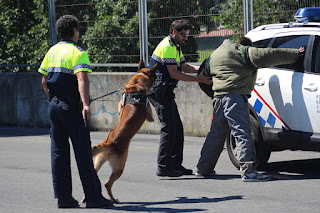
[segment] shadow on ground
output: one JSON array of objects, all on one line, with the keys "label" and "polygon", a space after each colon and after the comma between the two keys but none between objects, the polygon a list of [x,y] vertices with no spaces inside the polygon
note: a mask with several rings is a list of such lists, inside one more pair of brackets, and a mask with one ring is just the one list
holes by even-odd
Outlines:
[{"label": "shadow on ground", "polygon": [[0,137],[8,137],[25,136],[43,135],[48,135],[49,133],[49,129],[41,128],[26,128],[2,126],[0,126]]},{"label": "shadow on ground", "polygon": [[[112,208],[114,210],[130,211],[143,212],[191,212],[208,211],[207,209],[193,208],[170,208],[165,206],[168,205],[176,204],[205,203],[213,203],[231,200],[241,200],[243,196],[226,196],[228,197],[216,198],[206,198],[208,197],[195,198],[179,197],[175,200],[162,201],[156,202],[128,202],[122,203],[119,205]],[[151,207],[154,205],[163,205],[163,207]]]},{"label": "shadow on ground", "polygon": [[320,164],[320,158],[316,158],[314,159],[292,160],[288,161],[284,161],[268,163],[265,167],[264,170],[268,173],[275,175],[276,175],[281,179],[279,180],[304,179],[320,179],[320,172],[319,168]]}]

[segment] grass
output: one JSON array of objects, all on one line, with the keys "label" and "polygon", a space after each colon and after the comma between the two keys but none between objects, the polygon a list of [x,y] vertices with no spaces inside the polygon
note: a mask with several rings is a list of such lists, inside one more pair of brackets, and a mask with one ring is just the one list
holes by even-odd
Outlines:
[{"label": "grass", "polygon": [[196,52],[200,55],[199,56],[198,62],[202,62],[211,55],[211,53],[215,50],[209,49],[205,50],[199,50]]}]

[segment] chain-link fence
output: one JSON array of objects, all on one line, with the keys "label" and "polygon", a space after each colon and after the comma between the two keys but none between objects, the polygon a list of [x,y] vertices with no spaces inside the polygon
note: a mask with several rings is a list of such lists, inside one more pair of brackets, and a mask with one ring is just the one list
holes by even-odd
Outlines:
[{"label": "chain-link fence", "polygon": [[[88,52],[91,62],[97,65],[93,71],[123,71],[129,69],[124,67],[134,67],[140,61],[139,18],[139,0],[55,0],[55,16],[58,20],[61,15],[68,14],[75,15],[81,22],[81,38],[78,44]],[[192,35],[182,48],[188,62],[202,62],[216,48],[220,45],[225,38],[235,39],[244,35],[243,0],[172,0],[146,0],[147,4],[148,34],[148,54],[149,58],[157,45],[164,37],[168,35],[171,22],[177,19],[187,19],[193,24]],[[294,21],[294,14],[300,7],[320,7],[319,0],[251,0],[253,7],[253,27],[265,24]],[[4,54],[0,54],[1,64],[38,64],[45,54],[44,49],[48,49],[49,37],[43,30],[49,31],[48,22],[42,20],[39,30],[35,31],[47,36],[41,38],[48,40],[46,45],[34,40],[30,37],[28,54],[22,50],[7,50]],[[34,17],[48,12],[48,2],[33,0],[30,10]],[[23,20],[26,22],[24,32],[28,34],[27,24],[28,20]],[[5,42],[11,44],[9,37]],[[14,39],[18,46],[19,39]],[[21,43],[22,48],[27,46]],[[40,37],[39,33],[34,35]],[[111,68],[112,64],[116,66]],[[12,15],[11,11],[8,16]],[[136,70],[133,68],[129,71]]]},{"label": "chain-link fence", "polygon": [[[202,62],[226,38],[236,38],[243,35],[243,0],[201,0],[197,1],[189,0],[180,1],[172,0],[147,0],[149,58],[156,46],[163,38],[169,34],[169,27],[172,21],[179,19],[188,19],[193,25],[192,36],[189,40],[183,47],[184,54],[189,62]],[[89,3],[76,3],[67,5],[59,4],[60,1],[56,1],[56,9],[57,17],[63,14],[74,14],[78,16],[82,23],[82,32],[83,36],[80,45],[85,46],[93,63],[138,63],[140,58],[139,49],[138,8],[138,0],[126,0],[124,1],[100,1]],[[293,17],[296,11],[302,7],[315,7],[319,6],[319,0],[306,0],[302,1],[292,0],[253,0],[253,25],[254,27],[264,24],[294,21]]]}]

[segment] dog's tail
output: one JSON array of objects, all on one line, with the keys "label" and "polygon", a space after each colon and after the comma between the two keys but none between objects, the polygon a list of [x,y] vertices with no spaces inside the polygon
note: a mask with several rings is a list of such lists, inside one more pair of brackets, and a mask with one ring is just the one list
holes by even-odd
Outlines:
[{"label": "dog's tail", "polygon": [[92,148],[92,155],[94,159],[94,167],[96,171],[97,172],[98,172],[103,164],[107,161],[109,157],[109,153],[107,148],[102,143],[98,145],[97,145]]},{"label": "dog's tail", "polygon": [[94,157],[98,154],[105,150],[105,146],[107,141],[108,141],[109,136],[108,134],[107,138],[106,138],[99,144],[93,147],[92,148],[92,157]]},{"label": "dog's tail", "polygon": [[101,152],[103,148],[102,144],[98,144],[100,145],[97,145],[93,147],[92,148],[92,157],[94,157]]}]

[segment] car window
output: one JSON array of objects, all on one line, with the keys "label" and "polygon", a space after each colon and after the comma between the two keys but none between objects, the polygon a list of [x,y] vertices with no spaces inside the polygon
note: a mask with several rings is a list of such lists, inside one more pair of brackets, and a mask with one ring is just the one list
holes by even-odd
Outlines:
[{"label": "car window", "polygon": [[310,36],[308,35],[298,35],[294,36],[290,36],[280,37],[276,38],[276,39],[272,47],[279,48],[293,48],[298,49],[302,46],[307,46],[308,42]]},{"label": "car window", "polygon": [[320,36],[316,36],[314,48],[316,49],[313,51],[314,55],[313,53],[314,68],[314,72],[316,73],[320,73]]},{"label": "car window", "polygon": [[[272,47],[277,48],[289,48],[298,49],[303,46],[307,46],[310,36],[308,35],[291,35],[293,36],[288,36],[280,37],[276,38],[275,42],[273,43]],[[282,68],[293,69],[297,71],[303,71],[303,60],[298,60],[298,62],[294,64],[282,65],[277,66],[277,67]]]},{"label": "car window", "polygon": [[267,39],[254,42],[253,43],[254,48],[255,47],[262,48],[266,48],[270,42],[271,40],[271,38]]}]

